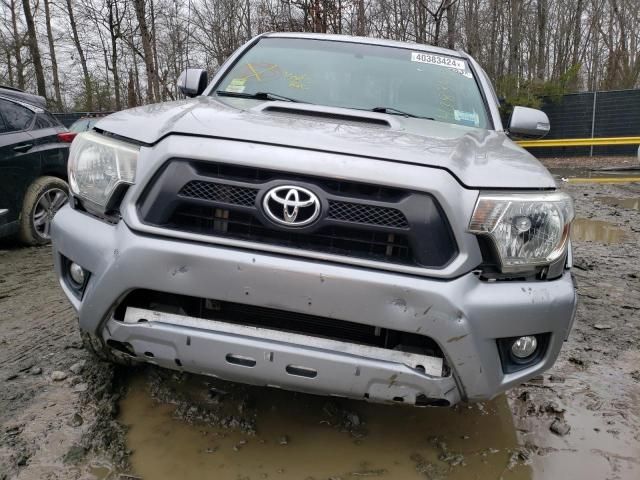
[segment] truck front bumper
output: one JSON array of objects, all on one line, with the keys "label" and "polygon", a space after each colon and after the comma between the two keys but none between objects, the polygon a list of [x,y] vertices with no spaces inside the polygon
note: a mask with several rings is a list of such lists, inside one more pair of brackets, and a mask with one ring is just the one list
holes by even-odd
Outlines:
[{"label": "truck front bumper", "polygon": [[[66,206],[57,213],[52,228],[55,265],[60,284],[79,314],[80,328],[105,339],[132,345],[136,358],[163,366],[242,382],[324,394],[381,401],[442,405],[487,399],[552,367],[570,330],[575,312],[576,296],[569,272],[554,281],[518,282],[484,282],[472,273],[446,281],[360,268],[138,234],[122,221],[113,226]],[[279,309],[429,336],[438,344],[452,373],[445,375],[436,374],[434,369],[419,368],[391,353],[386,357],[337,345],[301,340],[297,335],[276,337],[227,328],[197,318],[166,315],[143,322],[132,313],[128,319],[115,320],[113,312],[130,291],[141,289]],[[547,349],[537,363],[515,373],[504,373],[496,342],[499,338],[548,333]],[[65,258],[82,266],[91,274],[81,297],[74,293],[65,279]]]}]

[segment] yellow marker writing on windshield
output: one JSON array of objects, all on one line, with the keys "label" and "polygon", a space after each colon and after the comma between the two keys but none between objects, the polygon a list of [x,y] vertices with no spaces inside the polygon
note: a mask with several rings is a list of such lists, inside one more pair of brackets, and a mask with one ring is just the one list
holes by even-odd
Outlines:
[{"label": "yellow marker writing on windshield", "polygon": [[261,78],[259,74],[254,68],[252,65],[253,64],[248,63],[247,66],[255,76],[257,81],[261,81]]}]

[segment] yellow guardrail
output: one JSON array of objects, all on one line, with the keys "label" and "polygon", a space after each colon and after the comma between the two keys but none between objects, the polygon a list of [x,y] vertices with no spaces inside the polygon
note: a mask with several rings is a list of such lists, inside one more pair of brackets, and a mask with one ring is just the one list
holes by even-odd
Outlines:
[{"label": "yellow guardrail", "polygon": [[516,141],[519,145],[525,148],[548,147],[570,147],[589,146],[612,145],[640,145],[640,136],[636,137],[612,137],[590,138],[555,139],[543,140],[524,140]]},{"label": "yellow guardrail", "polygon": [[640,176],[626,176],[624,177],[594,177],[596,178],[587,177],[585,178],[573,177],[566,179],[566,182],[574,184],[614,184],[623,183],[640,182]]}]

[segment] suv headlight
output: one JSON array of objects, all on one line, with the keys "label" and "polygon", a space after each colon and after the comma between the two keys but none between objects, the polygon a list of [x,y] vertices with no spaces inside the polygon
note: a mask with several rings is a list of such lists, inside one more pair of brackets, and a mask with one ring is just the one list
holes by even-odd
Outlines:
[{"label": "suv headlight", "polygon": [[70,149],[68,164],[68,177],[71,191],[80,198],[87,200],[100,207],[103,211],[107,209],[109,201],[118,187],[123,184],[134,184],[139,147],[92,132],[86,132],[78,135],[73,142]]},{"label": "suv headlight", "polygon": [[562,256],[566,248],[570,233],[570,226],[574,216],[573,202],[567,194],[559,192],[544,194],[500,194],[480,193],[469,227],[470,232],[489,237],[497,250],[502,272],[508,272],[528,270],[532,267],[548,265]]}]

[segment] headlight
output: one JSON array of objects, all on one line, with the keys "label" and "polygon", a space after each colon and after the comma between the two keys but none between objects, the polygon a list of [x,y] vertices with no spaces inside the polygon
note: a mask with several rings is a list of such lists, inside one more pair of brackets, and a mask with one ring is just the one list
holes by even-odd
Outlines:
[{"label": "headlight", "polygon": [[71,191],[77,196],[90,201],[103,209],[107,208],[110,199],[119,185],[124,184],[134,184],[139,147],[98,134],[91,132],[86,132],[78,135],[73,142],[70,149],[68,165],[68,176]]},{"label": "headlight", "polygon": [[570,235],[570,224],[574,217],[573,203],[569,196],[560,192],[545,194],[481,194],[477,202],[469,227],[469,232],[488,236],[496,248],[503,272],[522,271],[537,266],[548,265],[563,255]]}]

